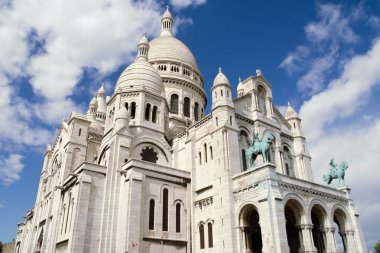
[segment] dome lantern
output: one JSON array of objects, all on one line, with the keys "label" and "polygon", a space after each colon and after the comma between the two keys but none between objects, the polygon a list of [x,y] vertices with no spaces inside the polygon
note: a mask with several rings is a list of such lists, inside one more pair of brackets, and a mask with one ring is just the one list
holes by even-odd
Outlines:
[{"label": "dome lantern", "polygon": [[166,10],[163,15],[161,21],[162,26],[161,27],[161,36],[165,36],[172,35],[172,31],[173,21],[172,15],[169,10],[169,5],[168,7],[167,5]]},{"label": "dome lantern", "polygon": [[142,60],[147,61],[148,59],[149,44],[148,40],[146,36],[146,34],[145,32],[143,36],[140,40],[138,46],[138,54],[136,59],[138,60]]}]

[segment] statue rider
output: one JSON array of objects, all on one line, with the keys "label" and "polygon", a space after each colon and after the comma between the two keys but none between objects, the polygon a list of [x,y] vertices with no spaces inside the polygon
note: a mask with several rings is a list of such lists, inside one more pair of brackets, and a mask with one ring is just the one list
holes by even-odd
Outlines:
[{"label": "statue rider", "polygon": [[253,132],[253,136],[252,145],[256,142],[258,142],[259,144],[260,140],[259,135],[260,134]]},{"label": "statue rider", "polygon": [[329,163],[330,167],[329,165],[329,169],[330,175],[335,175],[336,171],[337,164],[335,163],[334,162],[334,158],[332,158]]}]

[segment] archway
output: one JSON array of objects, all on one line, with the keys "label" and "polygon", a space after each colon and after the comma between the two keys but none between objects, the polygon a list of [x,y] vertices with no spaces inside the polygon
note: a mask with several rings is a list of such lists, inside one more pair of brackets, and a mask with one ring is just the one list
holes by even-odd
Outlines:
[{"label": "archway", "polygon": [[322,206],[317,204],[312,207],[311,212],[311,218],[313,226],[312,231],[313,241],[318,253],[320,253],[325,252],[326,248],[326,236],[324,231],[325,229],[325,223],[327,215],[326,212]]},{"label": "archway", "polygon": [[285,208],[286,230],[289,249],[289,253],[297,253],[301,250],[303,249],[303,239],[302,232],[300,229],[301,220],[304,213],[303,209],[300,203],[293,199],[291,199],[286,203]]},{"label": "archway", "polygon": [[255,206],[251,205],[246,205],[243,209],[240,215],[240,226],[242,230],[242,240],[243,252],[262,253],[262,239],[261,228],[259,222],[259,214]]},{"label": "archway", "polygon": [[[344,212],[340,209],[336,209],[334,212],[333,217],[333,219],[336,225],[335,235],[337,246],[340,251],[347,252],[347,240],[345,231],[346,229],[346,216]],[[337,232],[338,234],[340,236],[337,236]]]}]

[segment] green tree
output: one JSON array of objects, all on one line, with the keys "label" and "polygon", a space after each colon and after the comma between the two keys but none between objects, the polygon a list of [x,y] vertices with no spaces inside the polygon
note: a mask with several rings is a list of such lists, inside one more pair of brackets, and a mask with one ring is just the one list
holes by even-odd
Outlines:
[{"label": "green tree", "polygon": [[374,249],[376,253],[380,253],[380,240],[376,245],[375,243]]}]

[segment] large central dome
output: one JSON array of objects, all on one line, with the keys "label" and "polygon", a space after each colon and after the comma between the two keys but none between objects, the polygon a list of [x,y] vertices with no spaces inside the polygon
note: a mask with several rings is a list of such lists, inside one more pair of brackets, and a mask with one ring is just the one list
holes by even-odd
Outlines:
[{"label": "large central dome", "polygon": [[195,59],[193,55],[186,45],[177,39],[173,36],[169,35],[161,35],[161,36],[153,40],[149,43],[150,47],[148,57],[149,61],[157,61],[157,60],[161,61],[166,60],[181,63],[188,65],[199,72],[198,67]]}]

